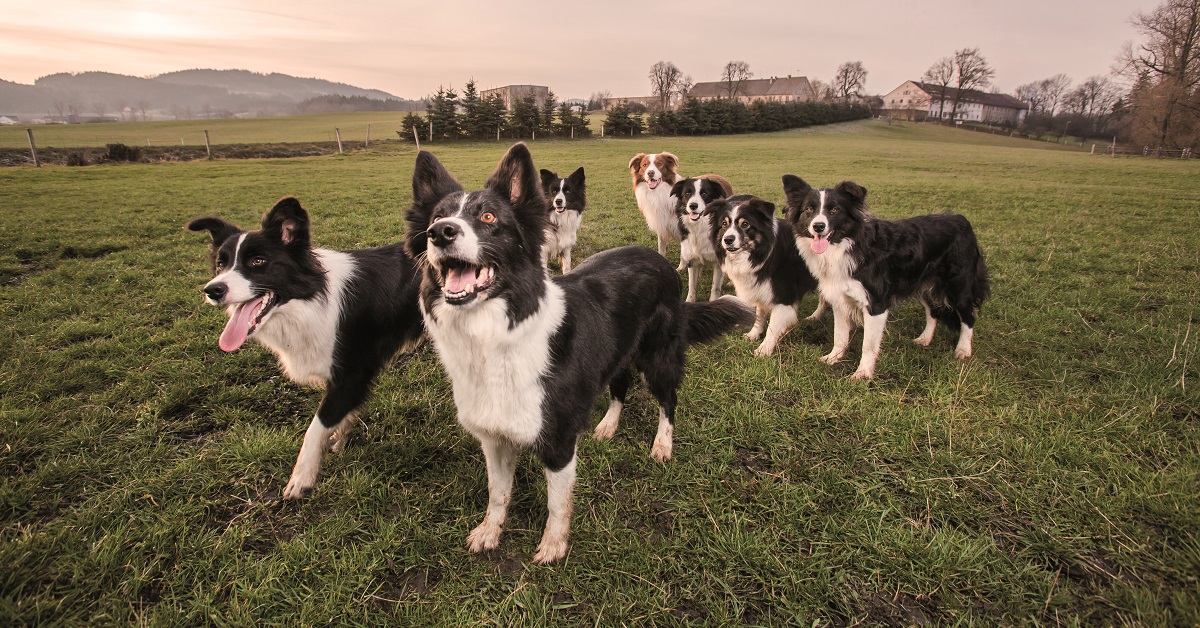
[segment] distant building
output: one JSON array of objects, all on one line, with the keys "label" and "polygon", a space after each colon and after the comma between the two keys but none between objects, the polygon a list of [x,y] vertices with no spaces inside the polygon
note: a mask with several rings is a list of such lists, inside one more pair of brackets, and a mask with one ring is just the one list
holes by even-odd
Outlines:
[{"label": "distant building", "polygon": [[[775,77],[745,80],[736,86],[736,98],[746,104],[756,101],[781,102],[802,102],[815,100],[815,93],[807,77],[789,77]],[[729,86],[725,81],[696,83],[688,93],[688,97],[703,101],[730,98]]]},{"label": "distant building", "polygon": [[630,97],[612,97],[604,99],[602,106],[605,111],[609,110],[614,106],[619,104],[630,105],[639,105],[646,108],[649,112],[659,109],[659,98],[656,96],[636,96]]},{"label": "distant building", "polygon": [[487,99],[495,95],[501,96],[507,110],[511,111],[514,103],[532,94],[540,108],[549,96],[549,87],[533,85],[509,85],[485,90],[480,93],[481,99]]},{"label": "distant building", "polygon": [[18,124],[19,119],[16,115],[10,116],[4,115],[0,115],[0,125],[6,126],[10,126]]},{"label": "distant building", "polygon": [[[882,114],[889,117],[919,121],[930,119],[950,119],[957,88],[945,87],[944,95],[941,86],[915,81],[906,81],[883,97]],[[1030,107],[1027,103],[1007,94],[981,92],[977,90],[963,90],[957,110],[954,114],[956,120],[1001,124],[1019,125],[1023,123]]]}]

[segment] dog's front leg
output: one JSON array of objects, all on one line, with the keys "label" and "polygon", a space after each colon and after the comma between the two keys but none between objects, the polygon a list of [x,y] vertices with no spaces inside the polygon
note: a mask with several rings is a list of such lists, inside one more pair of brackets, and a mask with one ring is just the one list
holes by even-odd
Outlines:
[{"label": "dog's front leg", "polygon": [[757,340],[762,334],[767,325],[770,311],[760,306],[756,306],[756,315],[755,322],[751,329],[743,337],[750,340]]},{"label": "dog's front leg", "polygon": [[821,361],[831,365],[840,361],[848,348],[851,333],[853,326],[851,315],[849,309],[850,305],[842,299],[832,304],[832,308],[834,312],[834,344],[830,353],[820,358]]},{"label": "dog's front leg", "polygon": [[573,488],[576,478],[577,456],[573,454],[569,462],[561,469],[553,470],[549,467],[544,468],[547,481],[548,516],[542,539],[532,560],[538,564],[547,564],[564,558],[569,546],[568,539],[573,506]]},{"label": "dog's front leg", "polygon": [[864,330],[863,349],[859,366],[850,379],[871,379],[874,375],[875,365],[879,354],[888,316],[887,309],[877,315],[871,315],[868,309],[864,307],[863,316]]},{"label": "dog's front leg", "polygon": [[724,273],[718,264],[713,267],[713,280],[709,300],[714,301],[721,297],[722,289],[724,278]]},{"label": "dog's front leg", "polygon": [[483,522],[468,534],[467,543],[470,551],[477,553],[497,548],[510,501],[518,452],[518,448],[505,440],[484,436],[480,440],[487,467],[489,496],[487,511]]},{"label": "dog's front leg", "polygon": [[315,486],[320,470],[324,453],[332,445],[336,444],[337,450],[341,451],[354,419],[354,412],[367,393],[369,378],[351,378],[350,382],[329,383],[324,397],[305,434],[302,446],[289,481],[284,490],[283,497],[290,500],[300,499]]},{"label": "dog's front leg", "polygon": [[798,320],[797,308],[793,305],[776,304],[771,310],[769,322],[763,342],[753,353],[757,356],[771,356],[782,337]]},{"label": "dog's front leg", "polygon": [[565,274],[571,271],[571,258],[572,250],[569,248],[564,251],[561,258],[562,262],[562,273]]}]

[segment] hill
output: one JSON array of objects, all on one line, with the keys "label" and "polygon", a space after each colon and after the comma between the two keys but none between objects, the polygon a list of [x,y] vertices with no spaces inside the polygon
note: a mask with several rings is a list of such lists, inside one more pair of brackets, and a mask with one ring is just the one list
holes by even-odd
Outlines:
[{"label": "hill", "polygon": [[310,99],[329,96],[387,101],[403,101],[387,92],[314,78],[301,78],[279,73],[262,74],[243,70],[187,70],[151,77],[136,77],[105,72],[59,73],[38,78],[32,86],[0,80],[0,114],[17,114],[24,118],[43,118],[74,121],[130,119],[179,119],[293,114],[298,104]]}]

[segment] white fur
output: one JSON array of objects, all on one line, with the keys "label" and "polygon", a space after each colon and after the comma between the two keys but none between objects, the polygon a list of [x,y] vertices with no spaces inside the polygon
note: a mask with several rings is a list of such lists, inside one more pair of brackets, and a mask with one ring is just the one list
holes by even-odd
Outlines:
[{"label": "white fur", "polygon": [[688,229],[688,236],[682,240],[680,269],[688,268],[688,289],[686,301],[696,302],[698,280],[701,269],[705,266],[711,266],[714,270],[713,280],[709,300],[715,300],[721,296],[721,290],[725,274],[720,267],[710,234],[709,216],[701,215],[695,222],[688,216],[683,217]]},{"label": "white fur", "polygon": [[658,428],[655,439],[652,446],[651,457],[657,461],[663,463],[668,462],[672,456],[673,450],[673,427],[662,408],[660,408],[660,412]]},{"label": "white fur", "polygon": [[[681,236],[674,211],[676,202],[670,191],[676,181],[662,179],[656,188],[651,189],[645,181],[639,181],[635,187],[635,196],[639,208],[645,219],[650,230],[658,236],[658,250],[666,258],[668,242],[680,242]],[[661,179],[662,174],[655,163],[656,154],[651,154],[645,157],[651,163],[645,172],[648,176],[651,172]]]},{"label": "white fur", "polygon": [[546,468],[544,472],[547,482],[548,516],[542,539],[532,560],[538,564],[548,564],[565,557],[568,547],[570,522],[573,509],[573,490],[577,475],[577,455],[573,457],[563,468],[556,472]]},{"label": "white fur", "polygon": [[597,425],[594,430],[593,437],[598,441],[604,441],[612,438],[615,434],[618,428],[620,415],[624,405],[619,399],[612,399],[609,407],[604,417]]},{"label": "white fur", "polygon": [[966,360],[972,356],[973,328],[962,322],[961,326],[960,335],[956,348],[955,355],[958,360]]},{"label": "white fur", "polygon": [[546,231],[546,241],[543,248],[543,255],[544,263],[550,259],[561,259],[563,274],[569,272],[571,268],[571,255],[577,241],[577,236],[582,220],[582,212],[568,209],[561,212],[553,211],[549,212],[549,225]]}]

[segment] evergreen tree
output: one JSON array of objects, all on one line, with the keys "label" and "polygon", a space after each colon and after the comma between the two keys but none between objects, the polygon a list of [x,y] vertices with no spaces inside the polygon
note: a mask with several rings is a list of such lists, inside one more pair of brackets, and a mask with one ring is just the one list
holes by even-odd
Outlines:
[{"label": "evergreen tree", "polygon": [[506,126],[507,121],[506,116],[507,112],[503,97],[498,94],[494,94],[484,100],[484,104],[481,115],[481,128],[486,129],[486,138],[490,139],[497,136],[498,132],[502,131]]},{"label": "evergreen tree", "polygon": [[459,102],[463,110],[460,116],[460,129],[462,136],[471,139],[484,139],[494,136],[494,128],[489,129],[486,125],[487,121],[485,114],[486,103],[480,97],[476,89],[475,83],[472,78],[464,85],[464,90]]},{"label": "evergreen tree", "polygon": [[555,120],[555,112],[557,104],[556,96],[552,90],[548,90],[547,95],[542,104],[539,114],[538,128],[537,132],[539,136],[550,137],[556,135]]},{"label": "evergreen tree", "polygon": [[421,115],[415,112],[410,112],[402,119],[400,136],[403,141],[414,141],[413,132],[414,126],[421,137],[427,137],[427,131],[428,127],[426,122]]},{"label": "evergreen tree", "polygon": [[459,117],[457,111],[458,100],[456,92],[452,89],[445,89],[440,86],[438,92],[432,97],[427,116],[428,120],[432,122],[434,139],[445,140],[457,139],[459,135]]},{"label": "evergreen tree", "polygon": [[577,114],[572,107],[565,102],[562,102],[559,107],[558,115],[560,120],[557,125],[559,134],[564,137],[582,138],[591,136],[592,132],[588,124],[588,120],[585,116]]},{"label": "evergreen tree", "polygon": [[613,136],[639,135],[645,128],[642,114],[630,114],[628,104],[620,103],[613,106],[607,114],[604,125],[606,135]]},{"label": "evergreen tree", "polygon": [[508,130],[514,139],[527,139],[532,137],[539,127],[540,119],[540,114],[536,99],[532,93],[514,102],[508,120]]}]

